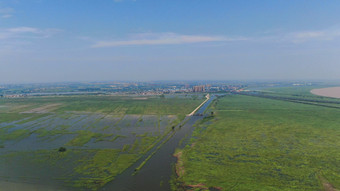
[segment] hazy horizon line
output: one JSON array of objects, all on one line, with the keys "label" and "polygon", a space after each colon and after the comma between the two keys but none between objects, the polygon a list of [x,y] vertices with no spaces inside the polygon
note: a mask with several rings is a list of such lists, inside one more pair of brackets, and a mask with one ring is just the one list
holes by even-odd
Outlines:
[{"label": "hazy horizon line", "polygon": [[0,80],[0,85],[7,85],[18,84],[16,85],[25,84],[50,84],[71,83],[158,83],[163,83],[168,82],[172,83],[177,82],[175,83],[184,82],[249,82],[282,82],[315,82],[339,82],[340,84],[340,79],[309,79],[305,78],[307,79],[206,79],[190,80],[192,79],[184,80],[177,80],[173,79],[169,80],[87,80],[76,80],[54,81],[46,82],[42,81],[38,82],[37,81],[23,82],[1,82]]}]

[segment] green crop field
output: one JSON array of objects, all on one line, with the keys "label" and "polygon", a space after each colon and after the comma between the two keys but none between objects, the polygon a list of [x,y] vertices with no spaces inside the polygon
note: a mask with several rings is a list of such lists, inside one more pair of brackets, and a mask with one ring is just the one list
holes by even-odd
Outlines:
[{"label": "green crop field", "polygon": [[[281,100],[245,95],[228,95],[216,100],[208,110],[214,112],[213,117],[207,118],[197,125],[190,144],[183,149],[177,150],[175,154],[179,159],[176,165],[177,177],[173,185],[173,190],[185,190],[189,189],[198,190],[213,188],[224,190],[327,190],[340,189],[340,109],[302,103],[295,103],[288,100]],[[303,94],[313,98],[317,101],[321,99],[308,93]],[[295,92],[287,89],[280,92],[286,94]]]},{"label": "green crop field", "polygon": [[60,96],[19,98],[12,99],[4,98],[0,99],[0,181],[23,182],[34,184],[38,181],[48,185],[56,185],[62,189],[96,190],[112,180],[141,157],[168,134],[172,131],[172,127],[178,124],[182,119],[199,105],[204,100],[202,96],[183,96],[170,97],[150,96]]}]

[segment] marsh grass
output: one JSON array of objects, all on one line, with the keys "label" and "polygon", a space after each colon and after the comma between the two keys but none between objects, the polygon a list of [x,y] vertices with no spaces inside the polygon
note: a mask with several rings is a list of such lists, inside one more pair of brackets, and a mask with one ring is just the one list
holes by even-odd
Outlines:
[{"label": "marsh grass", "polygon": [[[322,186],[318,177],[323,177],[336,188],[340,188],[340,153],[338,149],[340,145],[340,109],[335,109],[276,100],[239,95],[230,95],[216,101],[211,108],[214,113],[214,118],[203,121],[195,131],[191,146],[186,146],[182,152],[181,162],[185,172],[178,178],[177,182],[181,182],[185,185],[193,187],[197,186],[202,188],[213,187],[225,190],[321,190]],[[174,187],[178,189],[184,187]]]},{"label": "marsh grass", "polygon": [[69,146],[82,146],[89,142],[92,139],[99,140],[103,140],[108,137],[112,137],[114,135],[112,134],[108,134],[96,133],[89,131],[81,130],[76,133],[77,135],[77,136],[67,143],[64,145]]}]

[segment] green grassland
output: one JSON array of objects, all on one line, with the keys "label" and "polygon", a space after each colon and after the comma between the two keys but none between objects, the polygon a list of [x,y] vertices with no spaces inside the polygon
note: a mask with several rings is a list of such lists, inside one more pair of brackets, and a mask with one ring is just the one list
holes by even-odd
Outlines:
[{"label": "green grassland", "polygon": [[[174,190],[187,189],[207,189],[212,187],[223,190],[323,190],[323,184],[327,184],[339,189],[340,185],[340,117],[340,109],[273,99],[242,95],[228,95],[215,101],[209,109],[214,112],[214,116],[202,121],[195,130],[191,143],[182,150],[176,151],[179,161],[176,167],[178,176],[176,182],[173,186]],[[313,96],[307,93],[308,96]]]}]

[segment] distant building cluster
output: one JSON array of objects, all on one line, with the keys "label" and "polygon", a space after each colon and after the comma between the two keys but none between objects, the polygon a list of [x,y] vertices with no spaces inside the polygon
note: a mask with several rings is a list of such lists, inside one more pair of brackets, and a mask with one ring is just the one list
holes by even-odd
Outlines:
[{"label": "distant building cluster", "polygon": [[25,94],[14,94],[10,95],[0,95],[0,97],[9,98],[18,98],[27,97],[27,95]]},{"label": "distant building cluster", "polygon": [[203,85],[199,85],[201,86],[194,86],[193,88],[193,92],[204,92],[205,90],[205,86]]},{"label": "distant building cluster", "polygon": [[33,96],[47,96],[70,95],[97,95],[101,94],[128,95],[144,95],[146,96],[181,93],[192,93],[215,92],[234,92],[243,91],[246,86],[241,84],[233,84],[233,85],[220,82],[209,84],[204,84],[201,82],[177,83],[172,82],[166,83],[160,83],[154,82],[150,83],[144,82],[106,82],[100,83],[95,82],[93,83],[66,83],[44,84],[35,84],[13,85],[0,86],[0,98],[17,98]]},{"label": "distant building cluster", "polygon": [[211,85],[209,84],[205,85],[203,85],[193,86],[192,91],[195,92],[206,92],[210,91],[211,87]]}]

